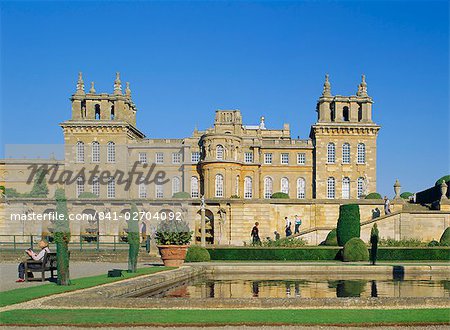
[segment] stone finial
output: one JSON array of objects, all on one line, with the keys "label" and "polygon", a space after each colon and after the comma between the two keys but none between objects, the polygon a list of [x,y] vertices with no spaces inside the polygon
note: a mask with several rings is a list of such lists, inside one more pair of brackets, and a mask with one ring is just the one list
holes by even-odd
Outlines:
[{"label": "stone finial", "polygon": [[393,187],[394,187],[395,197],[393,198],[397,199],[400,198],[401,185],[399,181],[398,180],[397,178],[396,180]]},{"label": "stone finial", "polygon": [[441,200],[446,200],[448,199],[447,196],[448,185],[446,183],[444,179],[443,178],[441,185]]},{"label": "stone finial", "polygon": [[367,84],[365,80],[365,76],[363,73],[361,82],[358,87],[357,96],[366,97],[368,96],[367,91]]},{"label": "stone finial", "polygon": [[127,97],[131,97],[131,93],[130,84],[129,82],[126,82],[126,88],[125,93]]},{"label": "stone finial", "polygon": [[91,82],[91,86],[89,92],[91,94],[95,94],[96,92],[94,85],[94,82]]},{"label": "stone finial", "polygon": [[84,95],[85,93],[84,86],[84,82],[82,76],[82,72],[79,72],[78,75],[78,79],[76,89],[76,94],[79,95]]},{"label": "stone finial", "polygon": [[122,95],[122,89],[120,77],[120,73],[118,72],[116,72],[116,78],[114,82],[114,94],[117,95]]},{"label": "stone finial", "polygon": [[329,76],[327,73],[325,76],[325,83],[324,81],[322,96],[325,97],[331,97],[331,85],[329,81]]},{"label": "stone finial", "polygon": [[266,117],[262,116],[261,115],[259,128],[262,129],[266,129],[265,124],[265,118]]}]

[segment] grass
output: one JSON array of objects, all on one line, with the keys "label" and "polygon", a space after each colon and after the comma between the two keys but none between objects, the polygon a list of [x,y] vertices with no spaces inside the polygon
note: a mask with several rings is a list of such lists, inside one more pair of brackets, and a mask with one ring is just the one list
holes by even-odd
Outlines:
[{"label": "grass", "polygon": [[137,276],[151,274],[166,270],[173,269],[169,267],[151,267],[145,268],[138,269],[136,273],[131,273],[123,272],[124,277],[107,277],[107,274],[75,279],[71,280],[71,286],[59,286],[54,283],[46,284],[42,285],[17,289],[1,292],[0,307],[19,303],[38,298],[60,293],[83,289],[93,287],[99,285],[110,283]]},{"label": "grass", "polygon": [[371,310],[351,309],[273,310],[183,310],[151,309],[147,310],[125,309],[80,309],[72,310],[64,309],[48,310],[44,309],[28,310],[13,310],[0,313],[0,324],[7,325],[84,325],[88,326],[109,325],[156,325],[160,324],[167,325],[196,325],[245,324],[271,324],[275,325],[288,324],[318,325],[331,324],[341,325],[350,324],[450,324],[450,309],[415,309],[411,310],[403,309],[385,310],[377,309]]}]

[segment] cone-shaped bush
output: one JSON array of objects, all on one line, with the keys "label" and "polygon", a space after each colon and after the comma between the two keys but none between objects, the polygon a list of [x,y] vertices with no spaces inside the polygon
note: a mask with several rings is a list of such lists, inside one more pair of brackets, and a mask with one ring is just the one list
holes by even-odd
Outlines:
[{"label": "cone-shaped bush", "polygon": [[69,253],[68,246],[70,239],[70,230],[67,206],[67,202],[64,190],[62,189],[57,189],[55,192],[56,208],[56,212],[58,219],[55,223],[55,230],[54,239],[56,243],[57,253],[57,285],[70,285],[69,260]]},{"label": "cone-shaped bush", "polygon": [[336,229],[332,229],[328,234],[324,242],[323,241],[323,245],[328,246],[338,246],[337,238],[337,234]]},{"label": "cone-shaped bush", "polygon": [[375,265],[377,259],[378,247],[379,237],[379,233],[376,222],[372,227],[371,232],[370,241],[371,245],[371,249],[370,258],[373,265]]},{"label": "cone-shaped bush", "polygon": [[450,227],[447,227],[445,231],[443,233],[440,239],[440,244],[443,245],[450,246]]},{"label": "cone-shaped bush", "polygon": [[139,236],[139,221],[138,223],[139,215],[138,210],[135,204],[132,204],[130,211],[130,218],[128,221],[128,242],[129,246],[128,267],[128,272],[135,273],[137,270],[137,264],[139,249],[139,245],[140,241]]},{"label": "cone-shaped bush", "polygon": [[367,248],[364,242],[359,238],[353,237],[355,238],[350,239],[344,246],[343,251],[343,261],[347,262],[352,261],[368,261],[369,257],[369,253]]},{"label": "cone-shaped bush", "polygon": [[356,204],[348,204],[346,205],[342,205],[340,206],[338,222],[337,223],[337,241],[339,246],[344,246],[350,239],[355,237],[360,238],[360,217],[359,206]]}]

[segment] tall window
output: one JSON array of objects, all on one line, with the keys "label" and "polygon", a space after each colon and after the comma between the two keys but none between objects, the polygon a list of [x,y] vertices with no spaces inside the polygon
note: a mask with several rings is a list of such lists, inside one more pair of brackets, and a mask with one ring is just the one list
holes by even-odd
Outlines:
[{"label": "tall window", "polygon": [[192,152],[191,155],[191,162],[196,163],[198,163],[200,159],[200,152]]},{"label": "tall window", "polygon": [[175,176],[172,180],[172,196],[177,193],[180,192],[181,182],[180,183],[180,178],[176,177]]},{"label": "tall window", "polygon": [[222,145],[217,145],[216,150],[216,159],[219,160],[223,160],[224,156],[224,149]]},{"label": "tall window", "polygon": [[342,163],[345,164],[349,164],[350,162],[350,144],[348,143],[344,143],[342,149]]},{"label": "tall window", "polygon": [[96,163],[100,162],[100,146],[99,142],[95,141],[93,141],[92,144],[92,162]]},{"label": "tall window", "polygon": [[345,199],[349,199],[350,197],[350,178],[346,177],[344,177],[342,181],[342,198]]},{"label": "tall window", "polygon": [[360,177],[359,177],[357,181],[357,198],[361,198],[362,194],[363,196],[364,189],[364,185],[365,183],[364,178]]},{"label": "tall window", "polygon": [[328,143],[327,148],[327,163],[335,163],[335,144],[333,143]]},{"label": "tall window", "polygon": [[155,197],[158,198],[164,198],[164,196],[163,185],[159,184],[156,184],[155,187]]},{"label": "tall window", "polygon": [[306,163],[306,157],[305,153],[298,153],[297,156],[297,164],[300,165],[305,165]]},{"label": "tall window", "polygon": [[199,187],[198,178],[194,176],[192,177],[191,178],[191,197],[194,198],[198,198],[199,196]]},{"label": "tall window", "polygon": [[245,152],[244,157],[244,162],[247,163],[253,163],[253,152]]},{"label": "tall window", "polygon": [[107,198],[115,198],[115,179],[112,177],[111,176],[108,180],[107,187]]},{"label": "tall window", "polygon": [[281,192],[287,194],[289,194],[289,180],[285,177],[281,179]]},{"label": "tall window", "polygon": [[215,197],[222,197],[224,196],[223,175],[219,174],[218,173],[215,177]]},{"label": "tall window", "polygon": [[365,162],[365,144],[363,143],[359,143],[357,147],[357,163],[360,164],[364,164]]},{"label": "tall window", "polygon": [[147,162],[147,153],[143,152],[140,152],[139,155],[139,163],[142,164],[147,164],[148,160]]},{"label": "tall window", "polygon": [[297,198],[300,199],[304,199],[306,194],[305,193],[305,179],[303,178],[298,178],[297,181]]},{"label": "tall window", "polygon": [[289,154],[287,153],[282,153],[281,156],[281,164],[289,164]]},{"label": "tall window", "polygon": [[77,197],[81,196],[79,195],[83,193],[84,193],[84,181],[83,176],[82,178],[81,176],[77,178],[76,193]]},{"label": "tall window", "polygon": [[273,191],[273,181],[271,177],[266,177],[264,180],[264,198],[269,199],[267,198],[271,198]]},{"label": "tall window", "polygon": [[240,180],[240,176],[238,175],[236,176],[235,189],[235,195],[238,196],[239,196],[240,191],[239,193],[240,188],[239,190]]},{"label": "tall window", "polygon": [[349,117],[350,117],[349,113],[349,109],[346,105],[343,109],[343,116],[342,120],[345,121],[349,121]]},{"label": "tall window", "polygon": [[83,142],[79,141],[78,141],[76,145],[76,162],[81,162],[81,163],[85,161],[84,144]]},{"label": "tall window", "polygon": [[92,182],[92,193],[97,196],[101,195],[100,194],[100,189],[99,178],[98,176],[94,176]]},{"label": "tall window", "polygon": [[329,177],[327,180],[327,198],[330,199],[334,199],[335,197],[335,179],[333,177]]},{"label": "tall window", "polygon": [[172,153],[172,163],[175,164],[180,164],[181,162],[181,153],[177,153],[179,152],[175,153]]},{"label": "tall window", "polygon": [[155,155],[155,163],[158,164],[163,164],[164,162],[164,154],[161,152],[157,152]]},{"label": "tall window", "polygon": [[247,176],[244,180],[244,198],[249,199],[253,198],[252,197],[252,178]]},{"label": "tall window", "polygon": [[107,162],[111,163],[115,162],[115,156],[116,152],[115,147],[115,143],[111,141],[107,143]]},{"label": "tall window", "polygon": [[143,182],[142,181],[139,185],[139,198],[147,198],[147,185]]},{"label": "tall window", "polygon": [[267,164],[272,164],[272,153],[265,153],[264,156],[264,163]]}]

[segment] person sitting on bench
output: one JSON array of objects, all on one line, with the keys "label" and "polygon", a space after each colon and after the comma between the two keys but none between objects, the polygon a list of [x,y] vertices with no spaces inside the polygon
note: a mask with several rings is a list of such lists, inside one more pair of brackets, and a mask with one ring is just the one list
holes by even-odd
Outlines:
[{"label": "person sitting on bench", "polygon": [[[45,254],[50,252],[49,248],[48,247],[48,243],[44,240],[40,240],[42,241],[39,241],[38,245],[41,249],[40,253],[36,253],[31,249],[27,249],[26,252],[30,258],[31,257],[34,260],[38,261],[43,260]],[[24,276],[25,274],[25,266],[24,262],[21,262],[18,267],[19,278],[15,281],[18,282],[25,282]],[[42,266],[38,265],[35,265],[31,264],[27,267],[32,268],[35,266],[39,268]]]}]

